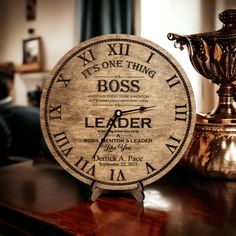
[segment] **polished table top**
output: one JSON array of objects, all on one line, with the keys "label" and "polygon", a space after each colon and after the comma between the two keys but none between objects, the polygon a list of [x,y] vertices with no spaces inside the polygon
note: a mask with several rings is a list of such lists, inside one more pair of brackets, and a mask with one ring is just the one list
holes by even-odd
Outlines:
[{"label": "polished table top", "polygon": [[185,172],[176,168],[155,183],[145,187],[145,198],[143,204],[138,202],[131,196],[115,192],[107,195],[102,195],[96,202],[89,202],[88,197],[89,188],[75,179],[55,164],[41,163],[35,163],[29,161],[0,168],[0,234],[13,235],[65,235],[130,236],[159,236],[198,235],[202,236],[207,235],[221,236],[236,235],[236,182],[202,179]]}]

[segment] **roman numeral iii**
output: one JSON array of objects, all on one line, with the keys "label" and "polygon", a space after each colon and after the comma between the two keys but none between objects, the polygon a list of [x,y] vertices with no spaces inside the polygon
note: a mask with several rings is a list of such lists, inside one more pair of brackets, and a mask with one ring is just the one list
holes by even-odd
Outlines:
[{"label": "roman numeral iii", "polygon": [[187,120],[187,105],[185,104],[183,105],[175,105],[175,121],[182,121],[186,122]]}]

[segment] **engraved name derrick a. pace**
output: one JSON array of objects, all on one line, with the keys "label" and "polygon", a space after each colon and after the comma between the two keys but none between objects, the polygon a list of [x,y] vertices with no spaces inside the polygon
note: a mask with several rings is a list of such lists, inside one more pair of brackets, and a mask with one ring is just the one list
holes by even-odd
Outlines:
[{"label": "engraved name derrick a. pace", "polygon": [[137,162],[141,162],[143,161],[143,157],[141,156],[137,156],[129,155],[126,157],[122,155],[117,156],[113,155],[109,156],[99,156],[97,155],[92,158],[93,161],[110,162],[118,162],[125,161],[132,162],[130,161],[135,162],[133,161]]},{"label": "engraved name derrick a. pace", "polygon": [[121,118],[123,117],[118,118],[114,123],[114,118],[109,118],[109,119],[101,117],[85,117],[84,124],[85,128],[107,128],[111,126],[114,128],[151,128],[151,118],[139,118],[141,117],[134,118],[136,117],[128,118]]}]

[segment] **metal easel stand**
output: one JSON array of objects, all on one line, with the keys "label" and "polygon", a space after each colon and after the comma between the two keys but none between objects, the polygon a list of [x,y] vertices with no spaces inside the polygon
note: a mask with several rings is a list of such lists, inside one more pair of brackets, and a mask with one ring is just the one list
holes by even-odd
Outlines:
[{"label": "metal easel stand", "polygon": [[[144,187],[141,181],[138,181],[137,184],[137,188],[133,189],[125,190],[118,191],[120,192],[125,193],[127,193],[133,196],[137,201],[142,203],[144,199]],[[103,189],[97,186],[97,181],[93,181],[90,187],[90,190],[89,197],[91,201],[95,201],[103,194],[109,193],[114,190],[111,190]]]}]

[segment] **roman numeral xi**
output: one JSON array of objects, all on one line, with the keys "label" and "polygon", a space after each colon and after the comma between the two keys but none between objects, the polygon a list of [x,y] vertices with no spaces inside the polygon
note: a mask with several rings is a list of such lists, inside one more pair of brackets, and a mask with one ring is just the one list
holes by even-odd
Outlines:
[{"label": "roman numeral xi", "polygon": [[96,60],[95,56],[92,50],[93,49],[90,49],[86,51],[77,57],[83,61],[83,66],[85,66],[89,63],[95,60]]}]

